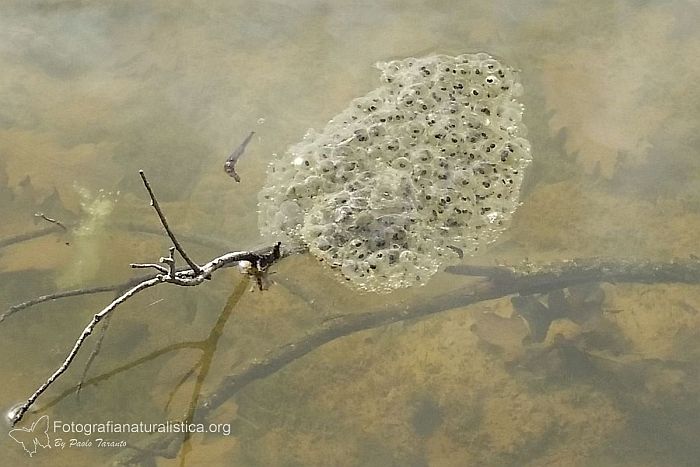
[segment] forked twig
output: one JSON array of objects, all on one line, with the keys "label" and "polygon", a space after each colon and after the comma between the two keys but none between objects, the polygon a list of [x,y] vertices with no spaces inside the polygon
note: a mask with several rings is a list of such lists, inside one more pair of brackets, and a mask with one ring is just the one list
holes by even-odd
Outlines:
[{"label": "forked twig", "polygon": [[[263,270],[282,257],[279,243],[272,247],[257,251],[230,252],[213,259],[201,267],[193,263],[182,248],[170,229],[144,173],[140,171],[140,175],[151,198],[151,204],[155,209],[165,229],[175,246],[170,248],[170,255],[159,261],[168,267],[157,268],[161,273],[141,281],[124,292],[102,310],[94,316],[77,339],[73,347],[57,370],[24,402],[12,410],[8,417],[13,426],[22,419],[24,415],[42,393],[46,391],[68,368],[75,358],[86,339],[90,336],[98,324],[121,304],[138,293],[146,289],[162,283],[170,283],[181,286],[196,286],[209,279],[214,271],[242,261],[248,261]],[[190,264],[190,269],[177,271],[173,254],[176,247],[185,260]]]}]

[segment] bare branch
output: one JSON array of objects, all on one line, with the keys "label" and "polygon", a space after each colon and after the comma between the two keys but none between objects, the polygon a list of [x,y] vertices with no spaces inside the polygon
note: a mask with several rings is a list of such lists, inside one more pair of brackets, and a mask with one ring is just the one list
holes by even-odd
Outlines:
[{"label": "bare branch", "polygon": [[[217,257],[201,267],[195,264],[188,256],[172,232],[143,171],[138,171],[151,199],[151,203],[174,246],[169,249],[169,257],[160,257],[160,262],[165,264],[168,268],[155,264],[132,264],[132,267],[152,267],[158,270],[161,274],[143,280],[125,291],[100,312],[96,314],[77,339],[73,347],[57,370],[23,403],[14,409],[9,415],[10,420],[13,426],[20,421],[39,396],[65,372],[77,355],[82,346],[98,324],[121,304],[136,294],[146,289],[165,282],[181,286],[195,286],[210,278],[212,273],[219,269],[241,261],[247,261],[256,265],[258,272],[263,272],[273,263],[281,258],[280,242],[272,247],[256,252],[233,252]],[[11,308],[0,317],[0,321],[23,307],[50,299],[45,296],[19,305]],[[191,268],[179,271],[175,266],[174,252],[176,248]],[[75,295],[86,293],[85,290],[65,292],[61,294],[53,294],[53,297],[66,296],[71,292]],[[42,215],[36,214],[40,217],[64,228],[61,224]],[[110,290],[114,287],[110,287],[99,291]]]},{"label": "bare branch", "polygon": [[101,311],[96,314],[80,335],[62,365],[22,404],[15,409],[10,415],[10,420],[13,425],[20,421],[29,408],[33,405],[37,398],[67,370],[85,341],[100,321],[125,301],[141,291],[162,283],[170,283],[181,286],[196,286],[209,279],[212,273],[217,270],[242,261],[248,261],[257,265],[261,268],[267,268],[282,257],[279,242],[275,246],[252,252],[248,251],[234,252],[227,253],[210,261],[201,267],[198,273],[191,269],[178,271],[174,268],[173,249],[171,248],[169,257],[160,259],[172,266],[167,275],[159,274],[154,277],[141,281],[122,294]]},{"label": "bare branch", "polygon": [[[63,298],[107,292],[117,292],[125,290],[143,281],[150,279],[155,278],[155,274],[134,277],[122,283],[61,291],[44,295],[12,306],[0,316],[0,322],[17,312],[22,310],[45,302]],[[294,254],[298,254],[306,250],[300,248],[280,250],[278,246],[277,257],[274,253],[275,247],[268,247],[266,248],[245,252],[239,252],[239,254],[248,255],[238,260],[228,262],[221,267],[229,267],[237,265],[239,261],[248,261],[255,265],[261,257],[270,258],[274,257],[280,259]],[[155,263],[143,263],[145,265],[137,264],[135,268],[140,268],[148,266],[152,267],[155,264],[160,273],[164,274],[168,272],[167,268]],[[186,267],[181,267],[176,269],[176,273],[192,271]]]},{"label": "bare branch", "polygon": [[191,260],[179,242],[170,228],[166,219],[158,203],[154,193],[147,179],[143,170],[140,170],[139,173],[151,199],[151,205],[155,210],[167,234],[170,238],[173,244],[182,257],[189,266],[196,274],[200,274],[200,269],[198,265]]},{"label": "bare branch", "polygon": [[93,331],[96,325],[106,316],[128,299],[141,291],[161,283],[164,279],[157,277],[140,283],[127,291],[94,316],[90,323],[86,326],[62,364],[25,402],[15,409],[10,416],[11,422],[13,425],[20,421],[26,412],[43,392],[66,371],[87,338]]}]

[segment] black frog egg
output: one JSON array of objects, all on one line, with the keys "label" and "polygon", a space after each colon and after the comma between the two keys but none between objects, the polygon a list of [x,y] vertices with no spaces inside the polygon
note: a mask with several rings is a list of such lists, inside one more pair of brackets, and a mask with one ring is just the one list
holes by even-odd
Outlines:
[{"label": "black frog egg", "polygon": [[451,173],[451,180],[456,190],[465,192],[469,192],[471,189],[469,186],[474,179],[473,172],[471,172],[467,169],[459,169],[461,170],[456,170]]},{"label": "black frog egg", "polygon": [[383,137],[387,134],[386,127],[383,125],[373,125],[368,128],[367,133],[369,137],[370,138],[375,140]]},{"label": "black frog egg", "polygon": [[496,93],[500,84],[500,79],[495,75],[491,74],[486,76],[484,80],[484,87],[488,89],[496,90]]},{"label": "black frog egg", "polygon": [[382,248],[382,249],[373,252],[368,256],[367,261],[372,269],[378,269],[381,271],[387,267],[389,263],[388,255],[386,254],[386,250]]},{"label": "black frog egg", "polygon": [[409,156],[412,163],[417,164],[426,164],[431,162],[433,158],[433,151],[431,147],[417,147],[410,151]]},{"label": "black frog egg", "polygon": [[362,143],[366,144],[368,143],[370,138],[368,130],[364,129],[356,129],[353,133],[353,140],[359,142],[357,143]]},{"label": "black frog egg", "polygon": [[399,108],[405,110],[411,110],[415,108],[417,100],[420,98],[420,93],[417,95],[413,90],[409,89],[400,94],[397,101]]},{"label": "black frog egg", "polygon": [[362,248],[366,241],[366,240],[362,238],[357,237],[355,238],[354,238],[348,242],[348,246],[354,248],[354,249],[358,249]]},{"label": "black frog egg", "polygon": [[387,138],[377,145],[375,152],[379,158],[390,163],[395,159],[400,156],[401,144],[400,140],[397,138]]},{"label": "black frog egg", "polygon": [[425,125],[418,121],[412,120],[405,124],[403,132],[406,135],[401,138],[402,141],[406,141],[406,146],[414,145],[421,141],[425,130],[423,126]]},{"label": "black frog egg", "polygon": [[395,168],[395,169],[403,171],[407,171],[411,169],[412,167],[411,161],[408,158],[404,157],[398,157],[391,162],[391,167]]},{"label": "black frog egg", "polygon": [[332,175],[335,171],[335,164],[332,160],[324,159],[326,160],[322,160],[318,163],[317,170],[320,174],[327,174]]}]

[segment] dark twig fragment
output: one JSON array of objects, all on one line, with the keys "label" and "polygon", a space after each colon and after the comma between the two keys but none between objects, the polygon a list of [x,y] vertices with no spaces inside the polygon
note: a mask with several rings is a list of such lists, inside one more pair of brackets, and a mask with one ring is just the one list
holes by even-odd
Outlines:
[{"label": "dark twig fragment", "polygon": [[15,235],[5,238],[0,239],[0,249],[15,244],[30,240],[58,232],[62,230],[59,226],[54,224],[50,226],[39,229],[31,232]]},{"label": "dark twig fragment", "polygon": [[63,229],[67,233],[68,229],[64,224],[57,220],[49,217],[47,216],[43,213],[35,213],[34,216],[42,219],[48,222],[56,225]]},{"label": "dark twig fragment", "polygon": [[107,331],[108,330],[112,315],[108,315],[105,319],[96,343],[92,351],[87,360],[82,372],[81,377],[76,390],[76,395],[79,399],[82,388],[87,376],[89,370],[100,351]]},{"label": "dark twig fragment", "polygon": [[68,290],[54,293],[41,296],[12,306],[0,316],[0,323],[8,317],[21,310],[44,302],[62,298],[106,292],[115,291],[126,287],[130,283],[110,285]]}]

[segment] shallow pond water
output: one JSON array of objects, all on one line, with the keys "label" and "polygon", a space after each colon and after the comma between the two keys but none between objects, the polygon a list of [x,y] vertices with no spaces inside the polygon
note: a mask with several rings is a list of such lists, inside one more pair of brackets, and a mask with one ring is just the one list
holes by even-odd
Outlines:
[{"label": "shallow pond water", "polygon": [[[308,128],[321,128],[351,100],[377,87],[376,62],[412,56],[487,52],[521,71],[526,124],[533,155],[512,226],[487,252],[463,260],[470,265],[505,264],[523,268],[560,260],[597,257],[637,261],[697,258],[700,223],[699,119],[700,7],[693,1],[388,1],[159,1],[5,0],[0,9],[0,308],[58,290],[121,282],[133,275],[128,263],[156,261],[168,248],[137,172],[145,170],[172,225],[195,260],[203,262],[227,250],[258,248],[257,198],[271,157],[301,139]],[[680,284],[593,283],[514,300],[506,297],[356,333],[332,341],[269,376],[251,383],[207,416],[207,420],[231,431],[194,434],[185,445],[166,446],[168,458],[130,447],[153,449],[151,436],[142,433],[98,435],[62,430],[62,424],[157,423],[182,419],[230,373],[340,316],[430,302],[455,290],[478,287],[479,279],[441,272],[426,285],[380,295],[353,291],[314,258],[300,254],[276,264],[269,291],[253,291],[236,270],[223,271],[207,284],[190,290],[163,284],[130,300],[115,313],[78,397],[74,392],[97,338],[93,335],[69,370],[40,399],[23,427],[48,415],[51,450],[39,447],[31,459],[10,436],[0,435],[2,465],[90,465],[123,460],[140,452],[141,465],[160,465],[313,466],[437,466],[568,465],[663,466],[697,465],[700,410],[700,287]],[[113,299],[111,292],[50,302],[18,312],[0,323],[0,404],[7,409],[27,397],[58,366],[90,317]],[[222,170],[226,155],[252,131],[256,133],[236,168],[243,181],[237,183]],[[35,212],[63,221],[69,229],[8,245],[2,240],[49,226]],[[558,314],[547,328],[520,318],[543,310]],[[98,448],[97,437],[128,444]],[[71,438],[92,446],[69,446]]]}]

